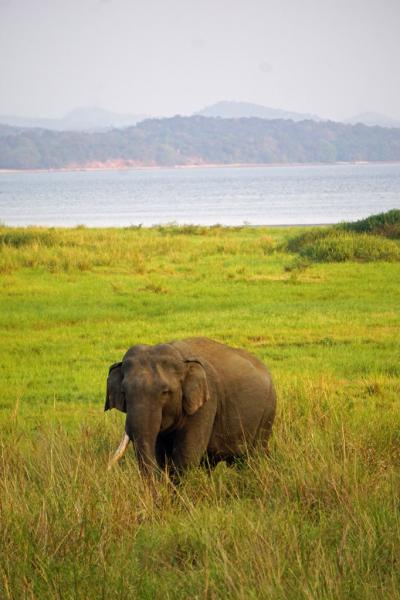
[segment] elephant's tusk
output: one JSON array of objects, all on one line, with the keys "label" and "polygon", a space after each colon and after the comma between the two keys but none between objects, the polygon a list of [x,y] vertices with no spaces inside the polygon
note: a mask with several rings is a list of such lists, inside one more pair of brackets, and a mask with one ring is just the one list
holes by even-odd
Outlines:
[{"label": "elephant's tusk", "polygon": [[123,438],[115,453],[112,458],[109,462],[108,465],[107,470],[110,470],[114,464],[115,464],[122,458],[125,453],[128,446],[130,440],[129,436],[125,433]]}]

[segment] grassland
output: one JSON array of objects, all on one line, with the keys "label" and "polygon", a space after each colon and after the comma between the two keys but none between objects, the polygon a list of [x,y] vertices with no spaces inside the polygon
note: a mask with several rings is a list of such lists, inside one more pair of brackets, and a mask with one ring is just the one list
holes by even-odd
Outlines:
[{"label": "grassland", "polygon": [[[172,226],[149,230],[137,228],[98,230],[79,228],[69,230],[0,228],[0,329],[1,333],[0,394],[0,599],[220,599],[400,599],[400,361],[399,332],[400,266],[396,239],[369,263],[365,251],[375,240],[363,238],[363,254],[353,263],[347,254],[319,263],[320,254],[288,253],[287,240],[303,232],[291,229],[237,228],[177,228]],[[278,389],[279,407],[269,458],[254,455],[241,470],[219,465],[210,478],[201,468],[190,471],[176,490],[161,481],[154,497],[139,478],[132,451],[121,466],[108,473],[105,466],[122,433],[124,415],[102,413],[108,364],[120,359],[127,347],[139,341],[154,343],[191,335],[205,335],[253,351],[270,366]]]}]

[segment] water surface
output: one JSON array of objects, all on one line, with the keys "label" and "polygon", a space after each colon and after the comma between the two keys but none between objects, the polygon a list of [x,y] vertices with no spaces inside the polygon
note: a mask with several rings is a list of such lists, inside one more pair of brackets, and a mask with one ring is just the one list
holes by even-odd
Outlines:
[{"label": "water surface", "polygon": [[117,171],[67,172],[32,172],[0,173],[0,221],[8,225],[28,225],[71,226],[82,224],[89,226],[125,226],[142,224],[146,226],[163,223],[240,225],[244,223],[259,225],[336,223],[345,220],[354,220],[393,208],[400,208],[400,164],[364,164],[354,165],[254,167],[230,168],[152,169]]}]

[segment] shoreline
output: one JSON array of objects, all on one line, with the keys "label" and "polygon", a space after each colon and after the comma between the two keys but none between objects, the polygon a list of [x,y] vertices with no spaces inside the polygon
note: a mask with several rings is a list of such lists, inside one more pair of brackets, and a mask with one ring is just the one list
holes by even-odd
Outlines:
[{"label": "shoreline", "polygon": [[187,223],[183,224],[169,223],[168,222],[149,225],[138,224],[124,225],[87,225],[83,224],[65,225],[35,224],[22,224],[16,225],[4,223],[0,223],[0,228],[23,228],[46,229],[136,229],[141,229],[146,230],[166,227],[183,228],[187,227],[202,228],[208,228],[210,229],[220,227],[224,229],[272,229],[326,227],[332,226],[333,227],[341,223],[341,221],[333,223],[315,223],[293,224],[253,224],[249,223],[234,225],[226,225],[219,223],[205,225],[201,224]]},{"label": "shoreline", "polygon": [[116,172],[139,171],[181,170],[217,169],[260,168],[281,168],[314,167],[356,166],[375,165],[400,165],[400,161],[336,161],[338,162],[324,163],[315,162],[307,163],[231,163],[227,164],[215,163],[204,163],[180,165],[171,165],[167,166],[159,165],[124,165],[106,164],[95,166],[75,166],[55,168],[15,169],[4,169],[0,168],[0,174],[31,173],[61,173],[84,172],[101,172],[112,171]]}]

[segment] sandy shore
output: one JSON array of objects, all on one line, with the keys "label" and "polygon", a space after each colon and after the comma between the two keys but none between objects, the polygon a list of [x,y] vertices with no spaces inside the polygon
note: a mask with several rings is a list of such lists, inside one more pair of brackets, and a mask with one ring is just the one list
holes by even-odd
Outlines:
[{"label": "sandy shore", "polygon": [[206,169],[239,168],[273,168],[300,167],[343,166],[385,165],[399,165],[400,161],[355,161],[351,162],[340,161],[331,163],[232,163],[228,164],[214,163],[205,163],[169,166],[140,164],[132,165],[118,165],[105,163],[93,165],[71,166],[59,168],[39,169],[0,169],[0,174],[5,173],[44,173],[83,172],[112,171],[129,171],[144,170],[148,171],[171,170],[194,170],[208,168]]}]

